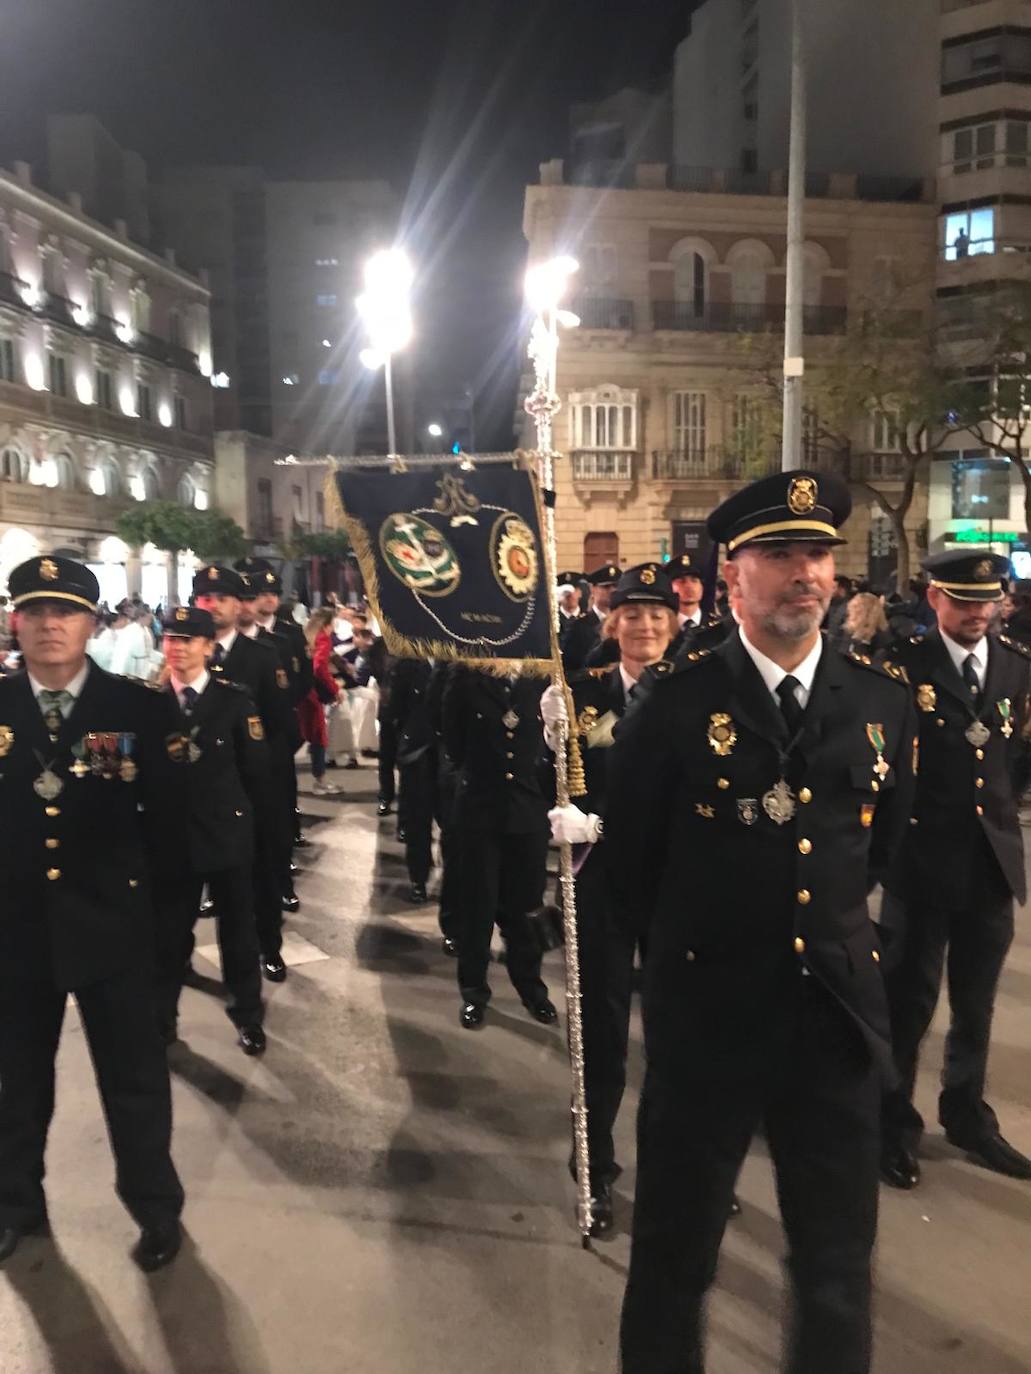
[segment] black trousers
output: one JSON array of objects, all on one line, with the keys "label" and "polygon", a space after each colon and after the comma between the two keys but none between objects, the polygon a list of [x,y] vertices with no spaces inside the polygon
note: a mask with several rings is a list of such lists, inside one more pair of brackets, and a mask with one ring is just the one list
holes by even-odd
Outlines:
[{"label": "black trousers", "polygon": [[400,764],[400,795],[399,814],[403,819],[406,864],[410,882],[426,885],[432,868],[432,836],[434,819],[439,815],[437,788],[437,760],[435,747],[429,747],[417,758]]},{"label": "black trousers", "polygon": [[[78,990],[75,995],[89,1047],[116,1164],[116,1193],[141,1228],[165,1223],[179,1217],[185,1197],[170,1155],[172,1117],[168,1066],[154,1016],[153,971],[148,967],[136,967]],[[19,967],[0,978],[0,1226],[27,1228],[47,1217],[43,1187],[45,1146],[54,1107],[55,1085],[54,1065],[68,994],[55,985],[48,969]]]},{"label": "black trousers", "polygon": [[438,761],[438,796],[442,874],[440,884],[438,922],[442,935],[457,942],[460,934],[461,912],[461,859],[460,830],[453,819],[457,790],[457,774],[451,765],[442,757]]},{"label": "black trousers", "polygon": [[492,996],[488,981],[491,936],[496,923],[506,944],[508,976],[524,1002],[535,1002],[548,994],[541,977],[541,951],[526,914],[542,904],[548,836],[543,830],[515,834],[466,830],[462,836],[461,901],[458,939],[459,951],[457,975],[462,997],[468,1002],[484,1005]]},{"label": "black trousers", "polygon": [[611,1182],[620,1172],[614,1156],[613,1130],[625,1089],[635,943],[634,933],[614,918],[603,850],[595,846],[576,878],[577,922],[581,979],[581,997],[591,1182]]},{"label": "black trousers", "polygon": [[788,1246],[787,1266],[794,1297],[782,1368],[789,1374],[868,1374],[871,1356],[871,1256],[877,1220],[880,1081],[859,1032],[816,980],[795,971],[784,993],[783,1023],[756,1047],[754,1063],[746,1069],[714,1068],[707,1045],[669,1046],[670,1062],[649,1063],[638,1121],[638,1171],[629,1275],[623,1309],[621,1344],[623,1374],[703,1374],[703,1313],[705,1293],[712,1283],[739,1168],[758,1124],[764,1121]]},{"label": "black trousers", "polygon": [[994,1005],[1000,975],[1014,934],[1013,899],[998,870],[988,873],[979,904],[951,911],[910,903],[900,910],[899,900],[885,893],[886,916],[893,933],[886,970],[895,1059],[900,1081],[898,1088],[885,1096],[883,1126],[886,1140],[916,1151],[925,1122],[912,1103],[921,1044],[933,1019],[946,966],[950,1013],[939,1103],[939,1119],[949,1136],[960,1146],[973,1147],[999,1131],[997,1116],[984,1099]]},{"label": "black trousers", "polygon": [[188,875],[177,883],[166,884],[157,899],[159,921],[157,1003],[159,1025],[163,1030],[175,1028],[184,969],[194,947],[194,930],[202,889],[206,881],[215,910],[216,933],[222,962],[223,983],[229,996],[226,1013],[236,1026],[263,1024],[264,1017],[259,946],[255,921],[251,873],[247,867],[217,871],[202,876]]},{"label": "black trousers", "polygon": [[396,727],[394,723],[381,717],[379,721],[378,762],[378,798],[380,802],[393,803],[396,797],[395,774],[398,740]]}]

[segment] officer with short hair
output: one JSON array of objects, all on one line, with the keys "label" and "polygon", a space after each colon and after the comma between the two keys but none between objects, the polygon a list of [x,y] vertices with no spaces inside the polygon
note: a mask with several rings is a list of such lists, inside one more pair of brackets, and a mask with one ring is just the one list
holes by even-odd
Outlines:
[{"label": "officer with short hair", "polygon": [[[257,707],[269,749],[273,779],[281,776],[276,762],[291,754],[297,724],[290,703],[288,678],[274,647],[258,638],[252,639],[238,631],[241,597],[247,590],[239,572],[212,564],[196,572],[193,585],[193,603],[213,616],[216,637],[208,671],[243,685]],[[278,803],[270,782],[268,804],[259,817],[255,863],[255,908],[264,977],[273,982],[283,982],[288,974],[282,958],[282,880],[289,861],[291,830],[280,798]]]},{"label": "officer with short hair", "polygon": [[1028,724],[1031,717],[1031,651],[1013,639],[989,632],[1009,563],[985,548],[935,554],[922,564],[930,579],[928,598],[938,626],[893,648],[890,654],[907,673],[919,724],[919,773],[913,819],[897,862],[887,880],[881,920],[894,934],[887,971],[895,1055],[901,1083],[885,1100],[882,1175],[890,1185],[908,1189],[919,1182],[918,1147],[924,1124],[912,1101],[920,1046],[935,1011],[946,961],[950,1012],[938,1115],[949,1141],[985,1167],[1016,1178],[1031,1179],[1031,1160],[1002,1136],[994,1110],[984,1101],[993,1009],[999,978],[1014,934],[1014,901],[1023,902],[1026,894],[1024,847],[1017,807],[1029,770]]},{"label": "officer with short hair", "polygon": [[164,884],[158,895],[161,928],[158,993],[159,1022],[166,1043],[174,1042],[183,970],[193,948],[193,929],[202,888],[206,883],[214,905],[224,984],[231,998],[226,1012],[237,1029],[239,1045],[246,1055],[263,1054],[266,1046],[252,875],[255,817],[267,804],[269,779],[268,753],[261,720],[244,687],[207,671],[216,633],[211,614],[200,609],[180,607],[163,616],[163,649],[170,676],[165,690],[175,704],[179,730],[173,746],[183,763],[189,789],[190,834],[187,852],[181,856],[175,879]]},{"label": "officer with short hair", "polygon": [[[584,667],[591,652],[599,643],[601,636],[601,628],[609,609],[611,596],[620,576],[620,570],[611,562],[584,575],[591,588],[589,607],[568,628],[562,653],[562,662],[567,673]],[[609,650],[609,661],[614,661],[615,650]]]},{"label": "officer with short hair", "polygon": [[674,662],[682,650],[698,647],[714,648],[726,635],[732,627],[732,622],[728,625],[721,616],[707,613],[701,608],[707,571],[697,553],[684,552],[671,559],[663,568],[678,599],[678,631],[665,657]]},{"label": "officer with short hair", "polygon": [[171,744],[176,727],[172,703],[157,690],[103,671],[85,655],[97,613],[99,586],[93,572],[75,560],[53,555],[34,558],[12,570],[9,583],[25,671],[0,678],[0,1262],[11,1256],[24,1236],[47,1231],[47,1207],[43,1189],[45,1144],[54,1107],[55,1061],[69,992],[74,994],[92,1058],[115,1160],[117,1193],[142,1230],[132,1258],[147,1272],[168,1264],[180,1250],[183,1192],[170,1156],[171,1106],[168,1069],[154,1014],[155,929],[153,895],[179,864],[185,843],[185,780]]},{"label": "officer with short hair", "polygon": [[710,515],[708,532],[728,549],[725,573],[740,627],[714,651],[692,649],[624,718],[608,763],[604,839],[615,902],[649,934],[642,1003],[647,1065],[638,1125],[638,1168],[631,1255],[621,1334],[623,1374],[700,1374],[704,1367],[703,1316],[740,1165],[761,1123],[775,1167],[794,1306],[782,1367],[794,1374],[867,1374],[871,1357],[871,1256],[876,1233],[881,1076],[891,1069],[890,1030],[877,933],[867,911],[867,889],[884,873],[911,815],[914,720],[908,693],[888,670],[833,651],[819,631],[833,589],[833,548],[852,506],[846,483],[826,473],[778,472],[737,492]]}]

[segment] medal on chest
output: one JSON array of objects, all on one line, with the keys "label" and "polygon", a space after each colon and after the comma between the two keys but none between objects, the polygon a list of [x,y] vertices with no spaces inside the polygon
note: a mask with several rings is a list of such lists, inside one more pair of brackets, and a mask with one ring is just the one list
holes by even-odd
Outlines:
[{"label": "medal on chest", "polygon": [[884,758],[885,740],[883,724],[866,723],[866,735],[871,746],[875,752],[876,759],[872,770],[882,782],[890,770],[890,766]]},{"label": "medal on chest", "polygon": [[1013,735],[1012,708],[1011,700],[1008,698],[1002,698],[996,704],[996,708],[1002,723],[1000,727],[1001,732],[1005,738],[1009,739]]},{"label": "medal on chest", "polygon": [[502,718],[502,722],[507,730],[515,730],[520,722],[520,716],[510,707]]},{"label": "medal on chest", "polygon": [[60,795],[64,787],[64,781],[53,771],[53,761],[47,762],[38,751],[34,749],[34,753],[43,770],[32,783],[33,789],[37,796],[46,801],[50,802]]},{"label": "medal on chest", "polygon": [[964,732],[965,737],[972,746],[980,748],[990,739],[990,730],[981,720],[974,720]]},{"label": "medal on chest", "polygon": [[777,825],[785,825],[795,816],[797,808],[797,800],[794,793],[783,776],[762,796],[762,806],[767,816]]}]

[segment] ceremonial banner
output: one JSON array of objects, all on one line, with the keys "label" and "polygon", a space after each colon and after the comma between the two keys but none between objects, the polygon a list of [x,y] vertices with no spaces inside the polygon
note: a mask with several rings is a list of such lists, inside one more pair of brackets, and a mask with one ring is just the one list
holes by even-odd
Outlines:
[{"label": "ceremonial banner", "polygon": [[494,463],[470,470],[441,462],[408,470],[340,468],[332,475],[342,509],[342,522],[357,557],[368,595],[389,651],[396,656],[462,660],[502,669],[508,661],[544,674],[553,670],[554,658],[538,492],[534,475],[514,465]]}]

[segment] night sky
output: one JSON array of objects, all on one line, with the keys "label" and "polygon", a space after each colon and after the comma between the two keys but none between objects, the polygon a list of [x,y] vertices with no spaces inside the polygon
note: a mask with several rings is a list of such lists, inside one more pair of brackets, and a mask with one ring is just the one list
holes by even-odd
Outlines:
[{"label": "night sky", "polygon": [[471,385],[478,396],[479,448],[508,444],[516,370],[513,364],[525,247],[521,232],[523,190],[543,160],[566,153],[568,106],[667,71],[693,0],[390,0],[0,0],[0,157],[7,166],[17,156],[43,166],[43,124],[49,112],[94,112],[122,143],[144,155],[154,174],[175,162],[257,164],[273,177],[375,176],[388,178],[405,198],[402,237],[419,270],[420,389],[429,396]]}]

